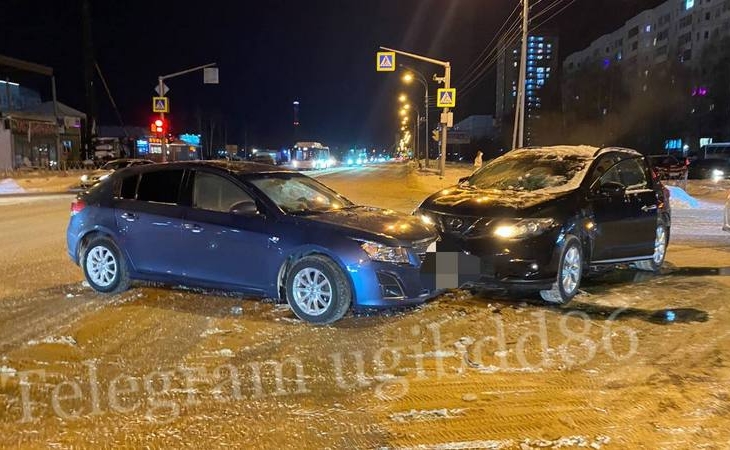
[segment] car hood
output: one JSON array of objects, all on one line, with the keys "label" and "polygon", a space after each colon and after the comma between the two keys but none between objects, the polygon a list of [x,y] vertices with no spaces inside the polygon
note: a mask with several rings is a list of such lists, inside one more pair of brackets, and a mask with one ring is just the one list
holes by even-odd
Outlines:
[{"label": "car hood", "polygon": [[549,206],[553,200],[570,196],[576,190],[556,190],[552,191],[545,189],[531,192],[520,191],[484,190],[454,186],[433,194],[421,204],[420,209],[454,215],[490,217],[508,216],[515,217],[527,217],[540,210]]},{"label": "car hood", "polygon": [[437,238],[437,232],[434,227],[427,225],[418,217],[380,208],[365,206],[358,206],[351,208],[334,211],[330,211],[316,215],[306,216],[306,219],[316,224],[347,231],[351,237],[377,241],[388,245],[409,246],[412,242]]}]

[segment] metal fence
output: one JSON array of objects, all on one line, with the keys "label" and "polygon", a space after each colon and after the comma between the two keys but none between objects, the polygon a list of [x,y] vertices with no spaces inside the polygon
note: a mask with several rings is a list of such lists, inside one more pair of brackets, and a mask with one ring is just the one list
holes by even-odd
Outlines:
[{"label": "metal fence", "polygon": [[97,169],[107,161],[96,163],[85,163],[81,162],[63,163],[56,167],[24,167],[0,169],[0,178],[38,177],[45,176],[51,176],[80,175],[81,173]]}]

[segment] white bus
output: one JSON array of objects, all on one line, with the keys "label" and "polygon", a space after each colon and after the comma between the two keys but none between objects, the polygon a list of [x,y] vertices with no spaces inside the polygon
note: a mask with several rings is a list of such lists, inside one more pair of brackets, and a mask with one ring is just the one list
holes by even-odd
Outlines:
[{"label": "white bus", "polygon": [[292,168],[303,170],[324,169],[334,166],[334,160],[331,156],[329,147],[324,146],[318,142],[297,142],[291,150],[291,158],[289,164]]}]

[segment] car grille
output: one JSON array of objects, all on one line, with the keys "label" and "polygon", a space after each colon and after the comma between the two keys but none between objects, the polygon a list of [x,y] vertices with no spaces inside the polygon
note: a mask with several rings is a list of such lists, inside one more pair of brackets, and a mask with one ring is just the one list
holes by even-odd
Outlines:
[{"label": "car grille", "polygon": [[440,230],[444,233],[455,235],[463,235],[469,232],[479,220],[479,218],[448,215],[439,215],[437,222]]}]

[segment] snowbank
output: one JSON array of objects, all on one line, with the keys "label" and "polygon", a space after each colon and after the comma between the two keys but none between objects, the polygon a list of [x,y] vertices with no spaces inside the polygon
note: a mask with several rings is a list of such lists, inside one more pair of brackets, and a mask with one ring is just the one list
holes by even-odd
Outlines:
[{"label": "snowbank", "polygon": [[670,192],[670,204],[672,208],[681,209],[695,209],[700,208],[700,202],[685,191],[681,188],[677,186],[667,186],[667,188]]},{"label": "snowbank", "polygon": [[7,194],[17,194],[26,192],[14,179],[7,178],[0,180],[0,195]]},{"label": "snowbank", "polygon": [[703,201],[697,199],[678,186],[667,186],[667,188],[670,192],[670,204],[673,209],[708,209],[712,210],[719,209],[723,209],[723,205],[718,203]]}]

